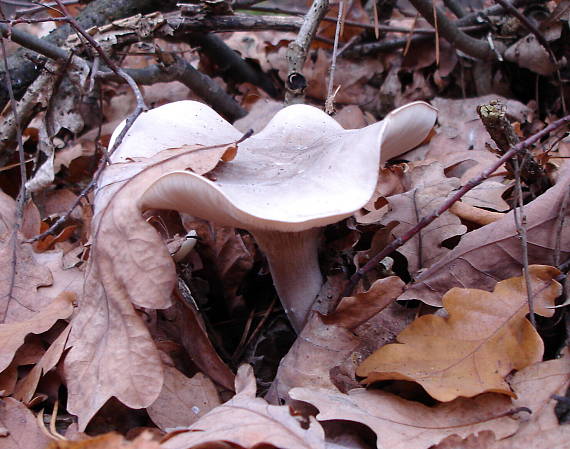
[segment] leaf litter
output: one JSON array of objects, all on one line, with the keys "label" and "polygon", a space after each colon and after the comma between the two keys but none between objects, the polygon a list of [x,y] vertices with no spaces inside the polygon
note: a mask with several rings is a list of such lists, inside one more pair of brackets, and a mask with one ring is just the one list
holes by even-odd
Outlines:
[{"label": "leaf litter", "polygon": [[[381,170],[375,192],[352,219],[327,227],[320,242],[320,261],[325,277],[337,280],[321,291],[317,308],[298,337],[289,327],[275,300],[265,259],[249,233],[183,216],[176,222],[153,210],[142,216],[141,192],[174,166],[203,175],[235,158],[237,134],[227,138],[213,130],[188,143],[227,143],[211,150],[190,146],[140,143],[153,151],[130,157],[117,153],[100,182],[96,197],[83,200],[61,232],[33,244],[25,242],[68,210],[118,123],[132,106],[122,88],[105,86],[105,114],[99,142],[81,110],[60,91],[44,124],[30,124],[27,146],[41,147],[37,137],[56,121],[58,136],[50,136],[49,161],[34,177],[42,186],[25,208],[22,235],[13,233],[16,207],[8,176],[0,182],[0,207],[0,302],[3,318],[0,328],[0,446],[17,447],[158,449],[162,448],[274,446],[288,448],[354,447],[467,449],[564,448],[570,433],[560,411],[570,383],[569,359],[563,350],[568,335],[566,301],[557,282],[565,279],[553,266],[570,256],[568,186],[567,141],[546,140],[552,151],[541,155],[555,186],[525,204],[530,269],[539,326],[535,331],[527,320],[527,296],[521,276],[522,252],[511,208],[513,181],[503,172],[480,184],[449,210],[367,274],[349,297],[339,298],[348,276],[497,159],[487,147],[489,137],[475,114],[478,105],[500,98],[522,135],[529,135],[555,119],[556,102],[546,105],[506,90],[500,68],[485,91],[483,76],[472,79],[477,90],[459,100],[460,78],[478,70],[442,40],[439,68],[434,63],[436,54],[432,41],[412,45],[406,57],[397,51],[369,58],[339,58],[336,71],[338,118],[345,128],[362,128],[409,100],[428,99],[439,109],[438,127],[422,145]],[[281,79],[287,79],[286,48],[295,33],[246,33],[223,36],[227,44]],[[304,68],[310,102],[325,101],[331,60],[328,40],[335,34],[324,26]],[[229,87],[249,112],[242,125],[259,131],[281,104],[247,83]],[[537,42],[523,37],[511,40],[507,59],[552,79],[552,65]],[[192,93],[177,81],[145,87],[146,98],[155,105],[186,99]],[[174,262],[164,244],[189,231],[197,231],[197,245],[183,260]],[[373,18],[360,1],[352,2],[347,20],[369,25]],[[410,27],[416,20],[393,10],[390,25]],[[126,56],[125,63],[140,69],[154,58]],[[57,413],[41,422],[34,416],[43,405]],[[360,28],[347,25],[344,42],[360,34]],[[548,30],[548,42],[558,42],[561,34]],[[406,34],[381,32],[380,38],[400,38]],[[421,17],[415,27],[429,27]]]}]

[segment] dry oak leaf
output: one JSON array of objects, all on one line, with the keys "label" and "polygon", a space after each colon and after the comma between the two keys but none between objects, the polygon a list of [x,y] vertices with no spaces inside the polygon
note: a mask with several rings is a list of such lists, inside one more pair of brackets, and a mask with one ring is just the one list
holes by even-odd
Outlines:
[{"label": "dry oak leaf", "polygon": [[29,373],[17,385],[14,394],[15,398],[27,404],[29,403],[32,398],[41,377],[43,375],[55,367],[59,361],[64,351],[71,327],[68,325],[46,351],[41,358],[33,367]]},{"label": "dry oak leaf", "polygon": [[146,409],[152,421],[161,429],[165,431],[169,428],[190,426],[202,416],[220,404],[216,388],[211,380],[202,373],[198,373],[190,379],[174,367],[164,366],[165,379],[162,390],[156,401]]},{"label": "dry oak leaf", "polygon": [[491,429],[499,439],[514,434],[519,424],[515,420],[505,415],[513,408],[510,399],[504,396],[493,394],[484,394],[472,399],[460,398],[452,402],[429,407],[417,402],[405,400],[395,395],[379,390],[353,389],[347,395],[326,390],[315,390],[307,388],[294,388],[288,394],[295,400],[309,403],[319,409],[318,422],[333,420],[354,421],[366,425],[377,434],[377,449],[426,449],[439,442],[448,436],[457,434],[465,438],[469,435]]},{"label": "dry oak leaf", "polygon": [[[50,285],[52,281],[52,276],[49,269],[35,262],[31,245],[20,243],[20,236],[14,232],[16,207],[15,202],[12,198],[0,191],[0,266],[4,268],[0,272],[0,323],[12,323],[29,319],[50,302],[51,298],[38,294],[37,287]],[[0,367],[0,371],[4,368]]]},{"label": "dry oak leaf", "polygon": [[0,400],[0,447],[3,449],[40,449],[46,447],[50,440],[48,436],[41,430],[33,413],[23,404],[12,398],[4,398]]},{"label": "dry oak leaf", "polygon": [[516,373],[509,382],[513,390],[519,397],[512,402],[512,408],[525,407],[531,410],[532,414],[524,413],[519,414],[519,427],[516,433],[509,437],[498,441],[493,434],[485,435],[481,433],[475,438],[468,438],[464,440],[456,435],[445,440],[434,449],[566,449],[570,440],[570,425],[560,425],[554,410],[556,402],[552,397],[553,394],[564,395],[570,381],[570,357],[566,354],[563,358],[534,364]]},{"label": "dry oak leaf", "polygon": [[556,402],[551,395],[564,395],[570,383],[570,357],[567,353],[563,358],[534,364],[515,374],[509,383],[518,397],[513,402],[513,407],[527,407],[533,412],[521,422],[518,432],[511,437],[488,446],[488,449],[502,449],[529,448],[544,449],[567,448],[570,440],[570,425],[560,425],[554,409]]},{"label": "dry oak leaf", "polygon": [[[95,198],[95,211],[91,252],[84,287],[85,294],[73,319],[68,344],[71,349],[65,358],[65,375],[69,393],[68,410],[79,417],[79,431],[84,430],[90,419],[108,399],[114,396],[130,408],[143,408],[153,403],[161,392],[163,381],[163,367],[157,350],[144,323],[133,306],[161,309],[171,306],[170,296],[176,280],[175,266],[161,237],[141,215],[140,197],[146,188],[162,175],[175,169],[190,168],[197,174],[206,173],[216,166],[227,149],[227,145],[221,144],[209,149],[201,146],[170,148],[171,142],[190,141],[203,141],[232,142],[236,136],[221,132],[211,137],[213,123],[223,120],[211,110],[210,123],[207,118],[190,133],[184,128],[171,132],[159,142],[140,142],[139,129],[151,126],[161,127],[162,123],[151,123],[142,115],[130,129],[123,141],[140,147],[142,152],[136,160],[123,156],[120,147],[114,155],[116,162],[105,170]],[[120,132],[121,126],[114,135]]]},{"label": "dry oak leaf", "polygon": [[[441,164],[437,162],[426,164],[419,164],[412,167],[410,171],[405,174],[405,184],[408,189],[406,192],[387,197],[388,205],[384,207],[389,210],[381,219],[379,223],[387,225],[395,220],[400,223],[392,232],[394,236],[400,237],[418,223],[420,219],[439,207],[459,186],[459,181],[455,178],[446,178]],[[397,250],[408,259],[408,271],[413,274],[422,268],[431,266],[450,251],[441,245],[444,240],[465,233],[467,229],[455,215],[445,212]]]},{"label": "dry oak leaf", "polygon": [[[430,305],[441,306],[441,297],[453,287],[479,288],[491,291],[499,280],[519,275],[522,265],[522,249],[511,210],[502,219],[471,232],[463,237],[459,245],[418,277],[415,283],[400,296],[399,300],[418,299]],[[566,260],[570,255],[570,226],[564,226],[559,234],[558,229],[564,196],[570,183],[570,164],[564,164],[561,169],[558,181],[556,185],[524,207],[528,245],[529,264],[553,264],[556,241],[560,237],[560,260]],[[566,210],[566,220],[570,219],[570,206]]]},{"label": "dry oak leaf", "polygon": [[24,321],[15,322],[4,324],[0,324],[0,372],[6,368],[10,363],[16,351],[24,342],[26,335],[31,333],[38,334],[45,332],[53,326],[57,320],[69,318],[73,311],[73,303],[75,300],[75,294],[68,292],[63,292],[48,305]]},{"label": "dry oak leaf", "polygon": [[339,365],[350,356],[354,349],[358,347],[360,342],[358,338],[353,334],[352,330],[378,313],[394,301],[403,289],[404,283],[397,276],[391,276],[374,282],[368,291],[359,293],[354,296],[342,298],[335,312],[327,316],[314,313],[286,356],[281,360],[276,377],[266,398],[272,402],[276,393],[278,398],[287,398],[288,391],[294,387],[326,388],[333,390],[338,390],[331,381],[330,372],[332,368]]},{"label": "dry oak leaf", "polygon": [[[500,281],[492,293],[475,289],[451,289],[442,299],[449,316],[426,315],[418,318],[397,337],[399,343],[386,345],[378,350],[363,362],[357,370],[357,375],[365,378],[366,384],[381,380],[396,379],[414,381],[420,384],[431,396],[440,401],[450,401],[460,396],[471,397],[487,392],[496,392],[515,396],[504,379],[512,370],[520,370],[542,359],[544,347],[541,338],[525,316],[528,312],[527,294],[523,276]],[[531,266],[529,269],[535,312],[544,316],[552,316],[553,312],[549,307],[562,292],[561,284],[552,279],[561,273],[556,268],[545,266]]]},{"label": "dry oak leaf", "polygon": [[58,440],[52,442],[46,449],[161,449],[159,442],[155,440],[150,432],[144,431],[133,440],[128,442],[123,435],[113,432],[107,433],[90,438],[78,441]]},{"label": "dry oak leaf", "polygon": [[161,446],[166,449],[187,449],[199,444],[221,440],[244,447],[252,447],[259,444],[270,445],[285,449],[324,449],[324,432],[321,426],[312,418],[308,427],[302,427],[300,422],[292,415],[289,407],[269,405],[264,399],[255,397],[256,391],[256,384],[252,368],[247,365],[243,365],[239,368],[236,378],[236,394],[232,399],[208,413],[182,433],[179,431],[165,437]]}]

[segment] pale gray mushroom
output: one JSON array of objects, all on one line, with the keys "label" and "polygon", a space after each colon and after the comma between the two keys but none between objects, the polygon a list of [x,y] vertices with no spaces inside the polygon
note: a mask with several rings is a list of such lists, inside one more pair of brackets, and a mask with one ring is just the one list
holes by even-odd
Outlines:
[{"label": "pale gray mushroom", "polygon": [[[164,174],[143,193],[141,203],[145,208],[172,209],[220,224],[248,230],[254,237],[267,258],[275,287],[290,321],[297,332],[301,330],[322,284],[322,278],[318,262],[318,243],[321,228],[350,216],[368,202],[375,189],[381,163],[418,145],[428,135],[436,120],[436,110],[425,102],[414,102],[392,112],[382,121],[358,130],[345,130],[333,119],[317,108],[305,105],[293,105],[280,110],[263,130],[241,143],[234,161],[220,164],[206,177],[182,170]],[[133,157],[150,156],[164,149],[184,145],[214,145],[239,140],[241,133],[207,106],[190,100],[165,105],[143,114],[135,123],[114,156],[114,162],[126,160]]]}]

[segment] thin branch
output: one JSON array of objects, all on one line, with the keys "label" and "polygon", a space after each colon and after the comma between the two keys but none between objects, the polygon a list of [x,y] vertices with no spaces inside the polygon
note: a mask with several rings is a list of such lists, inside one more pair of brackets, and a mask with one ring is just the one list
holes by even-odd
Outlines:
[{"label": "thin branch", "polygon": [[534,300],[530,278],[528,255],[528,242],[526,228],[526,216],[524,212],[523,193],[521,179],[521,164],[520,157],[513,158],[515,169],[515,183],[517,202],[513,211],[513,215],[517,232],[521,241],[523,276],[525,282],[527,293],[527,299],[529,310],[530,321],[533,327],[536,328],[536,322],[534,304]]},{"label": "thin branch", "polygon": [[[528,256],[528,242],[526,228],[526,216],[524,212],[524,202],[521,179],[527,170],[523,171],[523,166],[536,164],[530,151],[522,151],[506,165],[511,167],[514,173],[515,181],[515,194],[516,202],[513,211],[513,216],[517,232],[521,241],[523,275],[527,291],[527,296],[531,323],[536,329],[536,320],[534,310],[534,300],[530,278]],[[488,104],[482,105],[477,108],[478,115],[489,134],[495,142],[502,153],[508,152],[510,148],[517,145],[520,141],[506,115],[506,107],[498,101],[493,101]],[[536,173],[530,178],[527,173],[527,184],[534,183]],[[530,168],[531,173],[537,169]],[[538,170],[543,169],[538,164]]]},{"label": "thin branch", "polygon": [[191,17],[178,15],[173,17],[168,17],[167,22],[169,26],[168,33],[180,36],[192,32],[214,32],[270,30],[281,31],[297,31],[302,27],[303,19],[296,17],[252,15],[248,14],[236,14],[232,15],[215,15]]},{"label": "thin branch", "polygon": [[[145,85],[151,85],[158,82],[162,82],[179,81],[188,87],[198,96],[227,119],[232,122],[246,115],[247,111],[244,109],[217,83],[208,76],[198,71],[188,62],[182,58],[175,57],[173,62],[169,64],[163,63],[139,69],[124,69],[125,72],[135,80],[138,84]],[[98,72],[97,77],[101,79],[110,80],[121,82],[123,79],[110,72]]]},{"label": "thin branch", "polygon": [[111,60],[100,46],[81,26],[69,13],[61,0],[56,0],[62,12],[67,18],[70,25],[89,42],[113,72],[124,80],[131,88],[134,94],[136,101],[136,105],[135,109],[126,120],[125,125],[117,137],[112,147],[107,153],[101,162],[91,181],[82,191],[77,197],[66,213],[61,216],[44,232],[34,237],[31,242],[39,240],[58,231],[59,227],[68,220],[73,211],[87,195],[92,188],[97,184],[99,178],[103,171],[109,158],[122,142],[127,133],[138,117],[143,112],[147,109],[143,96],[134,80]]},{"label": "thin branch", "polygon": [[[52,7],[57,5],[56,2],[49,2],[40,4],[36,6],[18,10],[15,11],[15,18],[19,18],[25,15],[32,15],[46,10],[46,8]],[[80,2],[77,0],[63,0],[64,5],[70,5],[77,4]],[[24,6],[29,6],[29,3],[21,5]]]},{"label": "thin branch", "polygon": [[342,27],[343,19],[343,14],[344,0],[341,0],[339,4],[338,14],[335,32],[335,36],[332,55],[332,59],[330,68],[329,73],[329,80],[327,92],[327,97],[325,103],[325,111],[330,115],[334,113],[334,95],[333,91],[334,85],[334,76],[336,68],[336,63],[338,51],[338,46],[340,31]]},{"label": "thin branch", "polygon": [[[0,32],[3,37],[9,39],[27,49],[34,51],[51,59],[63,62],[69,58],[69,52],[53,44],[46,40],[40,39],[28,33],[22,31],[16,28],[11,27],[5,23],[0,23]],[[6,68],[5,73],[9,72]]]},{"label": "thin branch", "polygon": [[315,35],[320,22],[327,12],[329,5],[328,0],[313,0],[311,7],[304,17],[302,25],[295,40],[289,44],[286,57],[288,62],[288,73],[286,83],[287,91],[285,100],[285,104],[303,102],[304,98],[304,90],[307,84],[305,78],[301,73],[311,43]]},{"label": "thin branch", "polygon": [[452,196],[445,201],[439,208],[428,215],[402,236],[394,240],[381,251],[374,256],[362,267],[355,272],[350,279],[348,284],[341,296],[350,296],[353,290],[364,274],[375,268],[379,261],[388,256],[395,250],[404,244],[417,234],[422,229],[426,227],[447,210],[468,192],[488,178],[507,161],[520,152],[537,142],[549,133],[556,130],[561,127],[570,123],[570,114],[558,120],[513,147],[493,164],[482,172],[477,177],[470,180],[463,186]]}]

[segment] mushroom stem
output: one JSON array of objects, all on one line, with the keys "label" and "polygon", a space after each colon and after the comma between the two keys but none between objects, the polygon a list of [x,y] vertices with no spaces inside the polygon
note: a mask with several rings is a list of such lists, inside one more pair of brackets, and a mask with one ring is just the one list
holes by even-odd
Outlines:
[{"label": "mushroom stem", "polygon": [[318,244],[320,232],[320,228],[313,228],[305,231],[297,232],[264,231],[260,230],[252,231],[253,236],[267,258],[275,287],[285,311],[296,332],[300,333],[306,322],[314,301],[322,285],[322,277],[318,261]]}]

